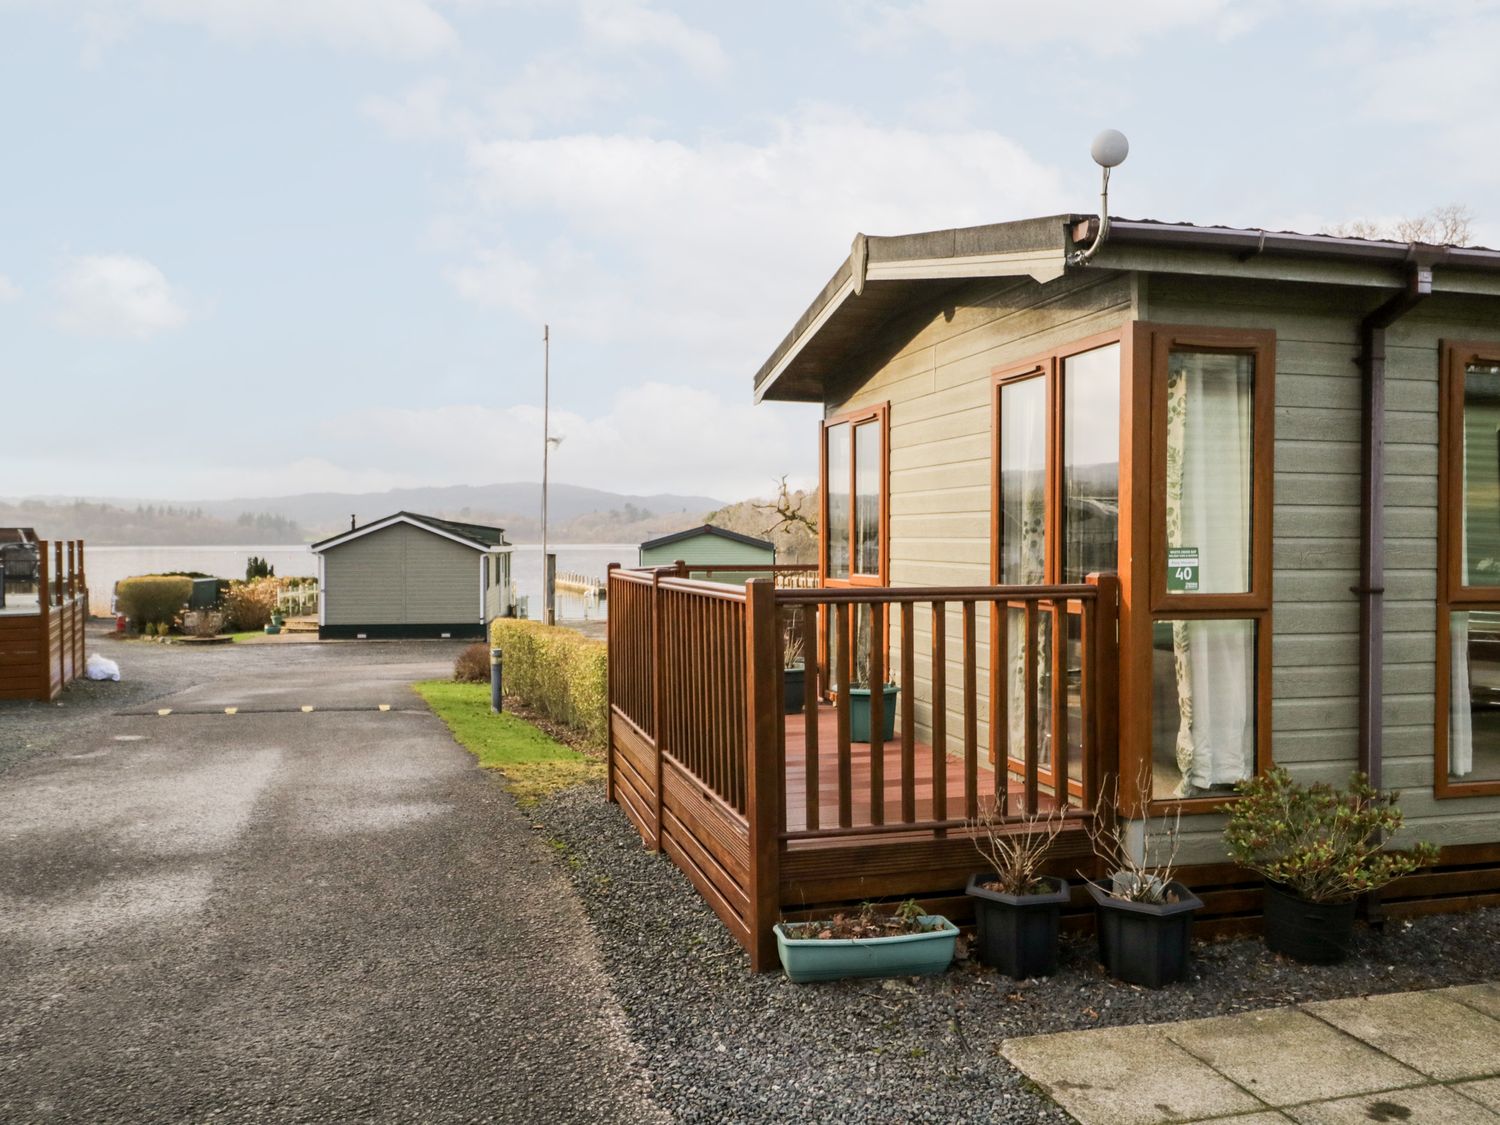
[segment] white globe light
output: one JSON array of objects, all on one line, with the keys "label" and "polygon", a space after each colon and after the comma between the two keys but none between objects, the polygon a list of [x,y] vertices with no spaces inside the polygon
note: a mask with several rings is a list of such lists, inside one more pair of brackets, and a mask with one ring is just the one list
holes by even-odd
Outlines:
[{"label": "white globe light", "polygon": [[1129,141],[1119,130],[1107,129],[1097,135],[1091,144],[1091,155],[1095,162],[1105,168],[1112,168],[1124,162],[1129,151]]}]

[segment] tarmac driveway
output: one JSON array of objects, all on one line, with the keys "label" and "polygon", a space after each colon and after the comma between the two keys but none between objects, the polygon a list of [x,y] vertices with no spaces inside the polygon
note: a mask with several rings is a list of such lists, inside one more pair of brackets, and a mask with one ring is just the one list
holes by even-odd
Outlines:
[{"label": "tarmac driveway", "polygon": [[292,657],[214,655],[211,679],[175,694],[97,716],[68,742],[0,774],[0,1121],[360,1120],[651,1121],[662,1117],[651,1105],[582,912],[544,843],[496,780],[481,773],[405,684],[452,668],[450,646],[414,646],[408,663],[375,646],[337,645],[304,650]]}]

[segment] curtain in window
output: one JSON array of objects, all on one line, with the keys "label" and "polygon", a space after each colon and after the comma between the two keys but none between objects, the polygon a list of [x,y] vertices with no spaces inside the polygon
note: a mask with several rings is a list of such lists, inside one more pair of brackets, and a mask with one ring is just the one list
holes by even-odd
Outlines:
[{"label": "curtain in window", "polygon": [[[1168,373],[1165,524],[1167,548],[1196,548],[1198,594],[1248,591],[1250,578],[1253,361],[1247,356],[1180,353],[1171,356]],[[1243,779],[1253,762],[1255,625],[1251,621],[1173,621],[1173,648],[1179,711],[1176,757],[1181,777],[1175,796],[1184,796]]]},{"label": "curtain in window", "polygon": [[1473,771],[1473,725],[1469,657],[1470,640],[1469,613],[1461,611],[1449,614],[1450,650],[1450,684],[1448,770],[1451,777],[1465,777]]},{"label": "curtain in window", "polygon": [[[1002,543],[1000,583],[1010,585],[1043,584],[1046,580],[1045,545],[1047,438],[1047,401],[1045,380],[1036,377],[1001,387],[1001,435]],[[1026,653],[1025,614],[1019,610],[1006,611],[1008,754],[1015,759],[1024,756]],[[1043,765],[1050,763],[1050,709],[1044,701],[1050,697],[1050,632],[1045,616],[1039,624],[1036,657],[1038,674],[1039,760]]]}]

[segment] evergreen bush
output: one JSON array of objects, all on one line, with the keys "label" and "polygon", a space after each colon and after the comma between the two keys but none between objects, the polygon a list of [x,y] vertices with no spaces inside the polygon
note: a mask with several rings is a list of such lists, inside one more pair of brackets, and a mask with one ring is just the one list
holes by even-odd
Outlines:
[{"label": "evergreen bush", "polygon": [[269,623],[276,606],[280,583],[275,578],[263,578],[250,582],[232,583],[223,600],[227,628],[240,632],[259,631]]},{"label": "evergreen bush", "polygon": [[116,587],[116,604],[119,612],[126,616],[134,628],[141,632],[157,626],[170,626],[185,607],[192,593],[192,580],[184,577],[160,576],[138,576],[121,580]]},{"label": "evergreen bush", "polygon": [[589,744],[601,748],[606,745],[608,714],[607,646],[603,641],[586,638],[569,629],[510,618],[497,619],[491,625],[491,643],[502,650],[505,694],[513,696],[525,707],[580,732]]}]

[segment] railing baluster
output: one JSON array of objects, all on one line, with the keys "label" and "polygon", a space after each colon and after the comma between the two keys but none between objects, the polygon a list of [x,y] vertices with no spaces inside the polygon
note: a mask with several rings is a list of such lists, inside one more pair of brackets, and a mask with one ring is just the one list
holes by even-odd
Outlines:
[{"label": "railing baluster", "polygon": [[1008,601],[991,602],[992,625],[991,670],[991,743],[995,772],[994,785],[998,816],[1002,818],[1009,816],[1010,736],[1009,693],[1010,689],[1009,648],[1010,609]]},{"label": "railing baluster", "polygon": [[900,607],[901,655],[901,820],[906,823],[915,822],[915,731],[914,706],[915,684],[913,624],[914,607],[912,602],[903,602]]},{"label": "railing baluster", "polygon": [[931,648],[932,714],[932,819],[942,821],[948,819],[947,802],[947,775],[946,730],[947,708],[946,667],[946,603],[934,600],[931,604],[932,624]]},{"label": "railing baluster", "polygon": [[977,690],[976,607],[973,599],[962,602],[963,660],[964,769],[965,817],[972,820],[978,816],[978,749],[977,726],[978,713]]},{"label": "railing baluster", "polygon": [[835,611],[835,633],[837,644],[837,712],[838,795],[839,823],[842,828],[852,825],[852,778],[850,736],[850,691],[852,646],[850,609],[847,604],[839,603]]},{"label": "railing baluster", "polygon": [[817,605],[804,605],[801,610],[802,614],[804,681],[804,723],[806,828],[815,830],[819,827],[820,807],[819,704],[819,672],[817,655],[818,609]]},{"label": "railing baluster", "polygon": [[1034,815],[1037,811],[1038,757],[1037,666],[1037,602],[1029,598],[1025,603],[1025,654],[1024,658],[1025,680],[1025,697],[1023,702],[1025,718],[1024,749],[1024,810],[1026,815]]},{"label": "railing baluster", "polygon": [[884,635],[884,604],[873,601],[870,605],[871,617],[869,667],[869,691],[870,823],[877,825],[884,824],[884,764],[885,750],[884,727],[885,715],[884,686],[885,682],[883,641]]}]

